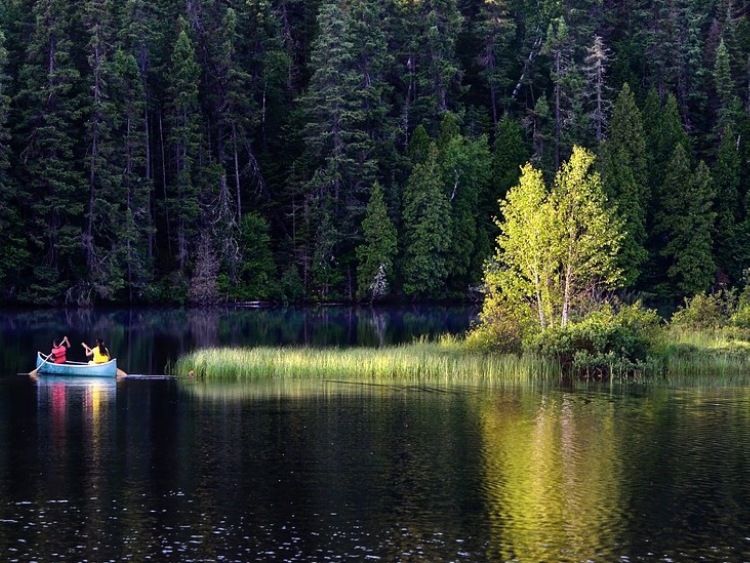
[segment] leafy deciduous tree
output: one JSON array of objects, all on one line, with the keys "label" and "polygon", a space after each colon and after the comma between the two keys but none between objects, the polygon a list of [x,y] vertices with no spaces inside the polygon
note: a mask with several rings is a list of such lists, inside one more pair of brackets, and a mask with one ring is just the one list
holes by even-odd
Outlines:
[{"label": "leafy deciduous tree", "polygon": [[616,287],[622,278],[615,259],[621,239],[621,223],[605,196],[598,173],[591,171],[594,155],[579,147],[574,147],[570,160],[560,167],[550,191],[546,188],[541,172],[528,165],[524,166],[519,184],[510,190],[506,199],[501,202],[502,219],[497,221],[502,233],[498,236],[495,260],[498,266],[488,272],[485,281],[495,291],[506,295],[509,303],[532,308],[539,327],[543,330],[553,326],[565,326],[575,312],[599,290]]}]

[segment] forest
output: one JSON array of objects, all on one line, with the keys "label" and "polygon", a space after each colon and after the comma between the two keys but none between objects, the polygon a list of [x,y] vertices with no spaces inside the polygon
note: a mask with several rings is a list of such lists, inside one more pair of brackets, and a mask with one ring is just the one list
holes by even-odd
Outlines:
[{"label": "forest", "polygon": [[626,293],[673,303],[702,292],[745,285],[750,266],[750,2],[737,0],[21,0],[5,0],[0,9],[0,301],[23,305],[174,304],[261,301],[291,302],[432,301],[478,298],[498,234],[499,203],[518,181],[527,162],[549,181],[579,145],[591,153],[610,206],[624,226],[618,261]]}]

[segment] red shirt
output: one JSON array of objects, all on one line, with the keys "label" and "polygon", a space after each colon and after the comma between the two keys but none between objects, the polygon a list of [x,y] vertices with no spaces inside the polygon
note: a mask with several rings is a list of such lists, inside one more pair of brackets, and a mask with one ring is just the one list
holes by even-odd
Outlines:
[{"label": "red shirt", "polygon": [[67,347],[61,344],[60,346],[52,348],[51,353],[53,357],[55,363],[66,363],[66,353]]}]

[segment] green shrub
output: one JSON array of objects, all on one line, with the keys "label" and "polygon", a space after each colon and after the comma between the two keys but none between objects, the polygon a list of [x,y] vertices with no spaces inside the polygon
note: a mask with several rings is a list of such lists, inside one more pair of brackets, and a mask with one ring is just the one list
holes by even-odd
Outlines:
[{"label": "green shrub", "polygon": [[720,328],[728,325],[737,308],[737,300],[736,293],[732,290],[723,290],[712,294],[699,294],[691,298],[685,298],[684,304],[674,314],[670,322],[671,326],[680,328],[701,329],[707,329]]},{"label": "green shrub", "polygon": [[750,303],[742,303],[732,315],[729,320],[729,324],[733,327],[744,329],[750,329]]},{"label": "green shrub", "polygon": [[525,349],[548,358],[556,358],[566,375],[606,379],[613,377],[637,376],[656,369],[656,363],[652,356],[652,349],[658,334],[660,319],[655,311],[644,309],[640,303],[628,306],[614,307],[608,304],[577,322],[547,330],[532,337],[525,344]]},{"label": "green shrub", "polygon": [[519,314],[520,308],[513,306],[504,299],[491,296],[485,302],[480,318],[480,322],[469,331],[466,338],[466,344],[470,349],[490,352],[509,353],[521,351],[523,335],[528,324]]}]

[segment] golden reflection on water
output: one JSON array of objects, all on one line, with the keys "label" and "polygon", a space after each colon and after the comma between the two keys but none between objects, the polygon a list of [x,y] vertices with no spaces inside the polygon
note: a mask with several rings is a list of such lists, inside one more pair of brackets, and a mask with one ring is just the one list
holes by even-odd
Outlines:
[{"label": "golden reflection on water", "polygon": [[499,402],[489,398],[482,402],[480,409],[481,426],[484,439],[483,461],[492,540],[488,548],[488,560],[550,561],[560,559],[560,546],[567,546],[571,560],[609,552],[617,540],[615,535],[622,525],[618,508],[620,498],[618,474],[621,470],[614,437],[614,418],[592,409],[613,408],[605,402],[584,406],[572,397],[520,393],[514,402]]}]

